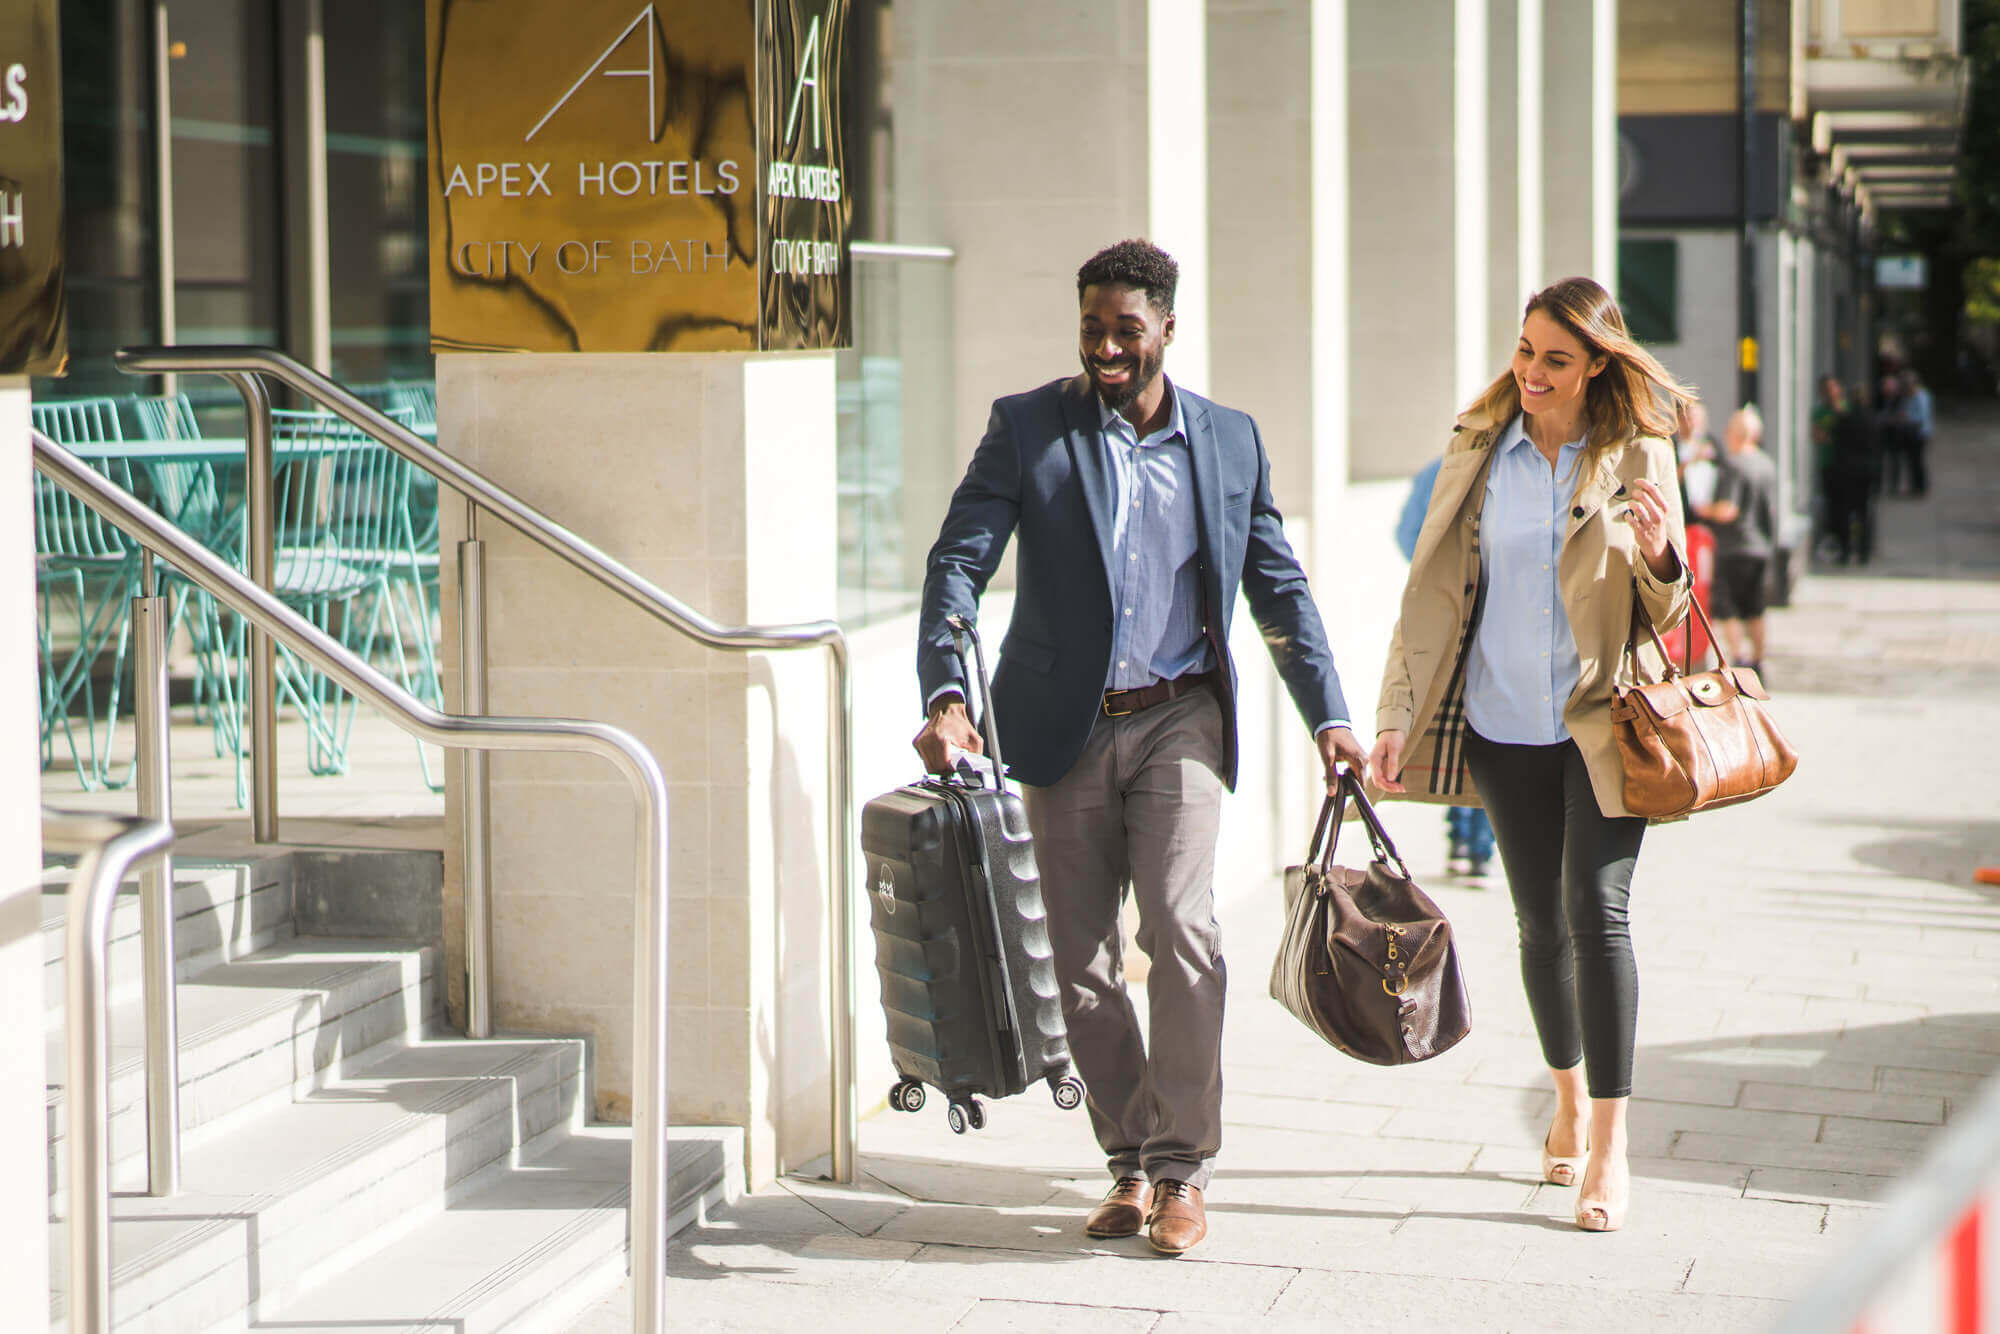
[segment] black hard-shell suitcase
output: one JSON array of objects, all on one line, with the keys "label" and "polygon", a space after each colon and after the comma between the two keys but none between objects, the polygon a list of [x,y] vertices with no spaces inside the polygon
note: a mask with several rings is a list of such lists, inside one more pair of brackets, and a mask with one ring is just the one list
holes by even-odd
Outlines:
[{"label": "black hard-shell suitcase", "polygon": [[923,1107],[927,1085],[945,1094],[953,1131],[983,1127],[984,1113],[976,1095],[1009,1098],[1037,1080],[1047,1081],[1060,1108],[1079,1107],[1086,1091],[1072,1070],[1036,864],[1022,801],[1005,787],[984,660],[974,628],[960,617],[950,621],[961,659],[970,640],[980,687],[986,752],[993,762],[993,786],[975,772],[925,779],[879,796],[862,808],[861,833],[887,1034],[899,1080],[887,1097],[892,1108],[913,1113]]}]

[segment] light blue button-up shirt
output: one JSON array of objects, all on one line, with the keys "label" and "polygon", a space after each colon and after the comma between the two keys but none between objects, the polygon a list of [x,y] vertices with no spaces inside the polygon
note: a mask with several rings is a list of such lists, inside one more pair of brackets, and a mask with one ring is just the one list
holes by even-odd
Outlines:
[{"label": "light blue button-up shirt", "polygon": [[1112,537],[1113,648],[1106,689],[1127,690],[1214,667],[1214,655],[1205,635],[1198,563],[1197,510],[1191,454],[1179,397],[1169,381],[1166,394],[1171,411],[1166,425],[1141,439],[1130,421],[1098,399],[1102,445],[1110,464],[1114,490]]},{"label": "light blue button-up shirt", "polygon": [[1465,704],[1467,721],[1481,736],[1500,743],[1550,745],[1569,739],[1563,711],[1580,678],[1580,661],[1558,585],[1557,565],[1567,525],[1583,441],[1565,443],[1553,468],[1526,435],[1524,416],[1518,415],[1496,443],[1478,530],[1485,603],[1466,662]]}]

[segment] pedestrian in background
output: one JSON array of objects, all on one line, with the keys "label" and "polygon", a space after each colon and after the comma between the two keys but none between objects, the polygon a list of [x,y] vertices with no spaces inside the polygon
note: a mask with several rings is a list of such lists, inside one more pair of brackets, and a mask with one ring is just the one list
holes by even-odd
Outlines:
[{"label": "pedestrian in background", "polygon": [[[1483,807],[1448,805],[1445,810],[1448,847],[1446,870],[1448,874],[1461,874],[1476,880],[1487,875],[1494,846],[1491,824]],[[1397,541],[1406,561],[1413,560],[1435,482],[1443,460],[1441,456],[1428,464],[1415,475],[1398,524]]]},{"label": "pedestrian in background", "polygon": [[1705,405],[1697,399],[1681,406],[1677,419],[1679,427],[1675,437],[1678,476],[1684,519],[1713,498],[1718,450],[1709,430],[1709,419]]},{"label": "pedestrian in background", "polygon": [[1926,456],[1927,447],[1934,430],[1934,399],[1915,369],[1903,373],[1904,445],[1909,474],[1910,493],[1919,496],[1927,495],[1928,483]]},{"label": "pedestrian in background", "polygon": [[1900,375],[1892,373],[1880,377],[1874,409],[1874,420],[1877,446],[1880,457],[1881,475],[1876,494],[1893,496],[1901,494],[1905,488],[1910,470],[1910,431],[1906,414],[1902,379]]},{"label": "pedestrian in background", "polygon": [[[1865,566],[1871,560],[1875,530],[1875,508],[1882,481],[1882,464],[1877,421],[1868,404],[1866,383],[1856,387],[1853,404],[1840,403],[1831,424],[1829,454],[1829,516],[1837,564],[1845,565],[1853,560]],[[1832,389],[1839,395],[1840,387],[1836,382]]]},{"label": "pedestrian in background", "polygon": [[1846,409],[1846,394],[1838,378],[1832,375],[1823,375],[1818,379],[1816,400],[1809,419],[1815,487],[1813,553],[1818,553],[1823,542],[1831,544],[1834,540],[1834,509],[1836,486],[1834,467],[1834,434],[1837,423]]},{"label": "pedestrian in background", "polygon": [[1775,550],[1777,466],[1762,449],[1763,423],[1759,410],[1748,403],[1731,416],[1725,431],[1727,451],[1720,462],[1714,499],[1698,512],[1714,534],[1716,561],[1709,606],[1732,663],[1751,667],[1762,676],[1766,641],[1765,614],[1771,560]]},{"label": "pedestrian in background", "polygon": [[1616,684],[1624,679],[1636,601],[1662,632],[1680,623],[1692,597],[1679,505],[1673,500],[1675,408],[1691,396],[1630,334],[1611,295],[1589,278],[1570,278],[1531,296],[1512,363],[1462,415],[1435,484],[1424,528],[1437,534],[1413,563],[1384,672],[1371,767],[1382,790],[1422,800],[1483,804],[1491,818],[1516,911],[1523,981],[1557,1100],[1542,1150],[1543,1180],[1579,1187],[1575,1225],[1590,1232],[1622,1227],[1630,1200],[1627,1119],[1636,1032],[1637,980],[1628,919],[1629,890],[1646,823],[1623,806],[1623,769],[1610,717]]}]

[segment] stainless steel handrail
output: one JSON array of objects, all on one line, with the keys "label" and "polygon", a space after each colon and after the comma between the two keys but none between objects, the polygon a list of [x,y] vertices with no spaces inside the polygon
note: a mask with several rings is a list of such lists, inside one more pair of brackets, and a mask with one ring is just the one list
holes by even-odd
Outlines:
[{"label": "stainless steel handrail", "polygon": [[957,256],[955,250],[948,246],[907,244],[889,242],[857,241],[849,243],[850,258],[860,260],[953,262]]},{"label": "stainless steel handrail", "polygon": [[174,838],[170,825],[161,820],[57,812],[44,808],[42,838],[45,850],[79,857],[66,899],[65,951],[66,1063],[65,1111],[68,1142],[68,1329],[74,1334],[103,1334],[111,1329],[110,1289],[109,998],[108,954],[111,916],[120,887],[133,864],[165,853]]},{"label": "stainless steel handrail", "polygon": [[[468,703],[484,704],[483,608],[466,595],[483,588],[483,549],[477,538],[479,510],[488,512],[683,635],[714,649],[738,651],[778,651],[822,647],[829,651],[829,706],[833,727],[828,756],[829,798],[828,864],[831,949],[831,1178],[843,1184],[854,1181],[858,1118],[854,1032],[852,852],[855,832],[850,763],[852,740],[852,691],[846,638],[836,621],[819,621],[787,626],[727,626],[702,615],[510,492],[378,411],[322,374],[271,348],[219,345],[198,347],[129,347],[113,357],[120,370],[133,374],[207,373],[225,376],[238,386],[252,420],[247,433],[250,503],[268,493],[268,470],[261,490],[256,469],[270,467],[269,401],[256,377],[265,375],[320,404],[462,494],[470,504],[467,542],[460,545],[461,688]],[[480,876],[488,865],[485,805],[476,765],[468,767],[464,866],[468,949],[468,1032],[486,1037],[486,999],[490,994],[490,946],[483,924],[490,921],[490,886]],[[260,531],[255,509],[250,518],[252,577],[261,558],[268,565],[268,520]],[[259,680],[252,680],[253,728],[260,699],[273,718],[276,705]],[[252,769],[258,785],[275,784],[275,775]]]},{"label": "stainless steel handrail", "polygon": [[139,544],[162,555],[176,571],[420,739],[451,748],[595,754],[611,761],[628,780],[638,800],[641,834],[635,890],[636,954],[632,1170],[630,1231],[635,1331],[658,1334],[665,1330],[662,1285],[666,1260],[668,1189],[668,974],[667,795],[664,777],[652,753],[629,733],[603,723],[565,719],[450,716],[425,705],[162,517],[39,432],[31,432],[34,466]]}]

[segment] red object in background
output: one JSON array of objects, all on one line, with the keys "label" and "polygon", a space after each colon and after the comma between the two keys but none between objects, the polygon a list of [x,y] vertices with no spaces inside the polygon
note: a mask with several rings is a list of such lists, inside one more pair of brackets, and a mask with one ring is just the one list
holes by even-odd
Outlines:
[{"label": "red object in background", "polygon": [[[1710,607],[1710,595],[1715,563],[1715,541],[1711,530],[1705,525],[1697,523],[1686,527],[1687,557],[1693,576],[1693,591],[1705,609]],[[1699,669],[1707,659],[1712,647],[1709,637],[1691,612],[1682,625],[1661,636],[1675,664],[1685,662],[1686,640],[1690,634],[1694,636],[1693,651],[1694,666]]]}]

